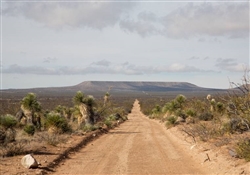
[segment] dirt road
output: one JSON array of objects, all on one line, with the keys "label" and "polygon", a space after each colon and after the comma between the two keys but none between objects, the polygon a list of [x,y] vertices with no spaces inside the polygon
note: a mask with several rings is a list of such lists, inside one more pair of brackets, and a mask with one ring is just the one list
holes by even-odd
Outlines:
[{"label": "dirt road", "polygon": [[181,146],[171,140],[171,136],[166,131],[160,124],[149,119],[140,112],[140,107],[138,101],[135,101],[131,114],[128,116],[129,120],[115,129],[110,131],[108,134],[102,136],[89,144],[73,155],[63,163],[56,168],[55,175],[59,175],[94,174],[141,174],[141,175],[148,174],[160,175],[161,174],[204,174],[205,172],[200,169],[200,164],[194,161]]}]

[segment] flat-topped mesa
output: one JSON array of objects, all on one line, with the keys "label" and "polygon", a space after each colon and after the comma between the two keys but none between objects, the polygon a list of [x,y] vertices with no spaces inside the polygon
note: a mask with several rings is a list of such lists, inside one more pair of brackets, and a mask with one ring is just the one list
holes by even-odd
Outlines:
[{"label": "flat-topped mesa", "polygon": [[199,87],[193,84],[185,82],[150,82],[124,81],[85,81],[73,87],[76,88],[81,89],[87,91],[107,91],[111,89],[115,91],[164,91],[169,90],[173,91],[178,90],[187,90],[193,91],[199,89],[199,90],[203,90],[206,88]]},{"label": "flat-topped mesa", "polygon": [[96,94],[98,93],[103,95],[108,92],[111,92],[111,94],[118,93],[138,93],[147,95],[152,93],[159,92],[173,92],[177,94],[184,93],[200,93],[211,94],[219,92],[227,92],[228,89],[203,88],[187,82],[166,82],[132,81],[86,81],[79,84],[73,86],[57,87],[38,88],[26,89],[7,89],[1,91],[2,95],[10,96],[11,95],[15,96],[15,98],[18,96],[22,97],[28,93],[32,92],[39,95],[39,96],[43,94],[51,96],[61,96],[62,94],[65,96],[73,96],[77,91],[81,91],[86,94]]}]

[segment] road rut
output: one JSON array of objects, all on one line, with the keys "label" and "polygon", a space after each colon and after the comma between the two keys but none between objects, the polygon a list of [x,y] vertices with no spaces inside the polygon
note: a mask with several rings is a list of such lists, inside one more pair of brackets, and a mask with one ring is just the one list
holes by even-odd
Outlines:
[{"label": "road rut", "polygon": [[54,175],[73,175],[82,174],[95,175],[122,174],[126,175],[135,174],[150,174],[154,175],[169,174],[206,174],[201,168],[199,163],[198,163],[179,145],[172,140],[170,135],[166,131],[166,129],[156,122],[154,122],[143,115],[140,110],[139,102],[136,100],[133,106],[132,112],[128,116],[129,120],[113,130],[87,145],[75,154],[71,154],[69,158],[55,169]]}]

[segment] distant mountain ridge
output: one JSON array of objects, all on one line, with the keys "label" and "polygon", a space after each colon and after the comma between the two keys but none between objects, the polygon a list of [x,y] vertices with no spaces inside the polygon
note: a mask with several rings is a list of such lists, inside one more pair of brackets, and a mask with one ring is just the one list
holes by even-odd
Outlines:
[{"label": "distant mountain ridge", "polygon": [[43,95],[52,96],[70,96],[74,95],[77,91],[81,91],[87,94],[95,94],[97,93],[102,94],[108,91],[112,93],[130,93],[134,92],[135,93],[140,92],[138,93],[147,92],[190,92],[194,93],[199,92],[205,92],[210,93],[217,91],[226,91],[221,89],[203,88],[187,82],[154,82],[132,81],[85,81],[81,83],[74,86],[58,87],[37,88],[25,89],[13,89],[1,90],[1,95],[14,96],[22,96],[30,92]]},{"label": "distant mountain ridge", "polygon": [[110,90],[115,91],[165,91],[169,90],[173,91],[180,90],[191,90],[204,89],[193,84],[185,82],[151,82],[123,81],[117,82],[119,81],[86,81],[72,87],[83,91],[85,90],[88,91],[106,91]]}]

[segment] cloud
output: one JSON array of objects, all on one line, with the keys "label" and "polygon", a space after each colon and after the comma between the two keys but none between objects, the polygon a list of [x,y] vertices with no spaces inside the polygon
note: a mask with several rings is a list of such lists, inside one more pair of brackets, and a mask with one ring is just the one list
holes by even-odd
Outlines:
[{"label": "cloud", "polygon": [[202,42],[207,41],[202,36],[226,36],[232,38],[244,38],[249,36],[249,2],[226,2],[218,2],[212,3],[208,2],[202,3],[189,3],[169,13],[161,16],[157,16],[156,13],[149,11],[140,11],[135,18],[129,12],[141,3],[129,2],[100,2],[96,1],[80,2],[26,2],[16,2],[4,2],[3,6],[2,14],[6,16],[21,16],[43,24],[48,27],[58,29],[66,27],[77,28],[84,28],[101,29],[119,24],[120,28],[126,32],[136,33],[143,37],[155,35],[160,35],[172,38],[183,38],[200,37],[199,41]]},{"label": "cloud", "polygon": [[20,74],[29,74],[44,75],[44,74],[49,75],[53,75],[58,74],[57,70],[49,68],[38,66],[20,66],[16,64],[12,64],[14,65],[10,65],[8,68],[4,68],[3,71],[3,73],[11,74],[15,73]]},{"label": "cloud", "polygon": [[162,73],[181,72],[208,72],[211,70],[202,70],[192,66],[176,63],[168,65],[156,66],[144,66],[132,64],[128,62],[113,64],[105,60],[104,60],[97,62],[93,62],[93,63],[85,67],[69,67],[65,66],[63,67],[55,68],[36,66],[23,66],[15,64],[11,65],[7,68],[3,68],[3,73],[8,74],[25,74],[46,75],[74,75],[97,74],[112,74],[135,75],[145,75]]},{"label": "cloud", "polygon": [[28,19],[30,19],[43,24],[48,27],[55,28],[62,28],[66,26],[75,28],[76,27],[85,27],[97,29],[102,29],[106,27],[115,25],[120,18],[123,13],[125,13],[137,3],[119,3],[105,2],[105,3],[94,1],[92,2],[35,2],[9,2],[4,3],[3,15],[16,16],[23,16]]},{"label": "cloud", "polygon": [[[249,7],[248,2],[242,3],[239,2],[235,3],[225,3],[219,2],[217,3],[201,3],[197,4],[189,3],[175,10],[164,16],[158,16],[151,12],[142,12],[137,15],[137,19],[131,19],[121,20],[120,27],[124,30],[128,32],[134,32],[139,34],[143,37],[153,35],[160,35],[165,36],[171,38],[175,38],[179,39],[184,38],[199,37],[199,42],[204,42],[207,40],[202,36],[214,36],[212,37],[225,36],[231,38],[249,38]],[[216,37],[213,42],[220,42]]]},{"label": "cloud", "polygon": [[165,27],[164,35],[165,34],[170,37],[181,38],[187,38],[200,35],[217,36],[221,36],[226,35],[230,37],[249,37],[249,7],[247,2],[245,3],[203,3],[199,5],[195,5],[191,3],[174,11],[168,15],[162,18],[162,22]]},{"label": "cloud", "polygon": [[90,65],[104,66],[106,66],[106,67],[110,65],[111,63],[111,62],[104,60],[100,60],[102,61],[94,62]]},{"label": "cloud", "polygon": [[44,58],[43,61],[45,63],[49,63],[53,62],[57,60],[57,58],[46,57],[48,58]]},{"label": "cloud", "polygon": [[215,66],[223,70],[237,72],[242,72],[246,70],[248,68],[246,64],[242,63],[237,63],[237,60],[235,59],[229,58],[225,59],[219,58],[216,61],[216,62]]},{"label": "cloud", "polygon": [[158,29],[150,22],[142,20],[137,21],[129,19],[125,20],[123,20],[119,22],[121,29],[122,29],[126,32],[131,32],[131,33],[135,32],[143,37],[154,35],[159,33]]}]

